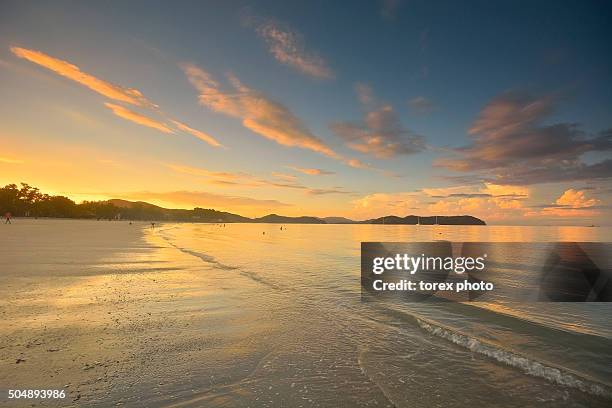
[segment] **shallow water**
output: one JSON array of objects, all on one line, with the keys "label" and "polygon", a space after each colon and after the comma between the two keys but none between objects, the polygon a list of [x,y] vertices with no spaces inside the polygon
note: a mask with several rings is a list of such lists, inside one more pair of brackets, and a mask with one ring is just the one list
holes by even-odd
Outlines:
[{"label": "shallow water", "polygon": [[[610,304],[530,304],[524,305],[410,304],[387,301],[362,301],[360,286],[360,241],[417,242],[436,240],[501,242],[612,241],[611,228],[554,227],[303,225],[280,225],[236,224],[165,224],[155,230],[136,225],[79,221],[42,221],[38,224],[28,220],[21,230],[37,228],[38,234],[9,232],[29,248],[29,257],[15,255],[0,266],[9,272],[2,277],[13,289],[2,304],[5,319],[18,315],[21,327],[13,321],[5,333],[12,338],[31,335],[22,324],[43,311],[35,308],[19,315],[14,297],[24,290],[17,282],[31,275],[34,282],[47,272],[70,280],[71,295],[54,293],[43,309],[46,315],[68,306],[82,314],[101,304],[108,305],[83,320],[70,322],[70,327],[108,328],[99,345],[113,344],[122,351],[104,371],[104,381],[80,381],[81,400],[100,407],[120,402],[126,405],[175,406],[350,406],[447,407],[471,405],[512,407],[527,406],[576,407],[609,406],[612,399],[612,328]],[[124,318],[115,327],[106,321],[106,313]],[[85,341],[76,335],[67,339],[67,349]],[[86,244],[87,230],[99,238]],[[60,329],[68,324],[65,319],[52,323]],[[56,236],[59,246],[49,243],[49,234]],[[46,284],[36,295],[41,297],[51,286]],[[84,348],[78,355],[95,354]]]}]

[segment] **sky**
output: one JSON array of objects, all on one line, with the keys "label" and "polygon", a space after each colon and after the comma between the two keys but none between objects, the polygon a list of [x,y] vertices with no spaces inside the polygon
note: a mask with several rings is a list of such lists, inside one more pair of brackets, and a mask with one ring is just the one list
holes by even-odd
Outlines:
[{"label": "sky", "polygon": [[610,50],[612,3],[603,1],[357,1],[352,3],[320,1],[30,2],[0,1],[0,185],[25,182],[52,194],[65,195],[77,201],[116,198],[145,201],[171,208],[212,208],[249,216],[280,215],[343,216],[361,220],[386,215],[475,215],[491,224],[526,225],[612,225],[612,57]]}]

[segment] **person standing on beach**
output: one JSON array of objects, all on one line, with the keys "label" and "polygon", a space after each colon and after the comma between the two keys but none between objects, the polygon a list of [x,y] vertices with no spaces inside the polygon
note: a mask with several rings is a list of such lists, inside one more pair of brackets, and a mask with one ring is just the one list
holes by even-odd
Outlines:
[{"label": "person standing on beach", "polygon": [[12,214],[10,212],[6,212],[4,216],[5,218],[5,224],[11,224],[12,222],[11,223],[11,218]]}]

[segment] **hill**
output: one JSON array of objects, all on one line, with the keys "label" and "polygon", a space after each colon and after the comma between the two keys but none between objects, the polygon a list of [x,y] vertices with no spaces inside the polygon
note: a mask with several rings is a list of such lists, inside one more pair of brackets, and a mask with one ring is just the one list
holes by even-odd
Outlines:
[{"label": "hill", "polygon": [[324,217],[323,219],[326,223],[331,224],[348,224],[357,223],[356,221],[343,217]]},{"label": "hill", "polygon": [[322,219],[314,217],[304,216],[298,217],[294,217],[280,216],[276,214],[271,214],[263,217],[253,219],[252,222],[263,223],[282,223],[305,224],[325,224],[326,222]]},{"label": "hill", "polygon": [[364,221],[361,223],[368,224],[404,225],[487,225],[484,221],[478,218],[469,215],[453,216],[420,216],[410,215],[405,217],[391,216],[387,216]]}]

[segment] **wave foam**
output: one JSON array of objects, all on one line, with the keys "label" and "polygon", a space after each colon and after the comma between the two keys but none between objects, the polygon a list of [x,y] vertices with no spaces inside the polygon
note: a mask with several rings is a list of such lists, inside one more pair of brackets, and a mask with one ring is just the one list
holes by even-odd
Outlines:
[{"label": "wave foam", "polygon": [[418,318],[416,320],[421,328],[432,334],[450,341],[453,343],[488,357],[505,364],[519,369],[529,375],[542,378],[559,385],[577,389],[583,392],[602,397],[612,399],[612,392],[605,386],[589,380],[580,377],[574,373],[565,372],[561,369],[534,360],[509,351],[475,338],[434,324]]}]

